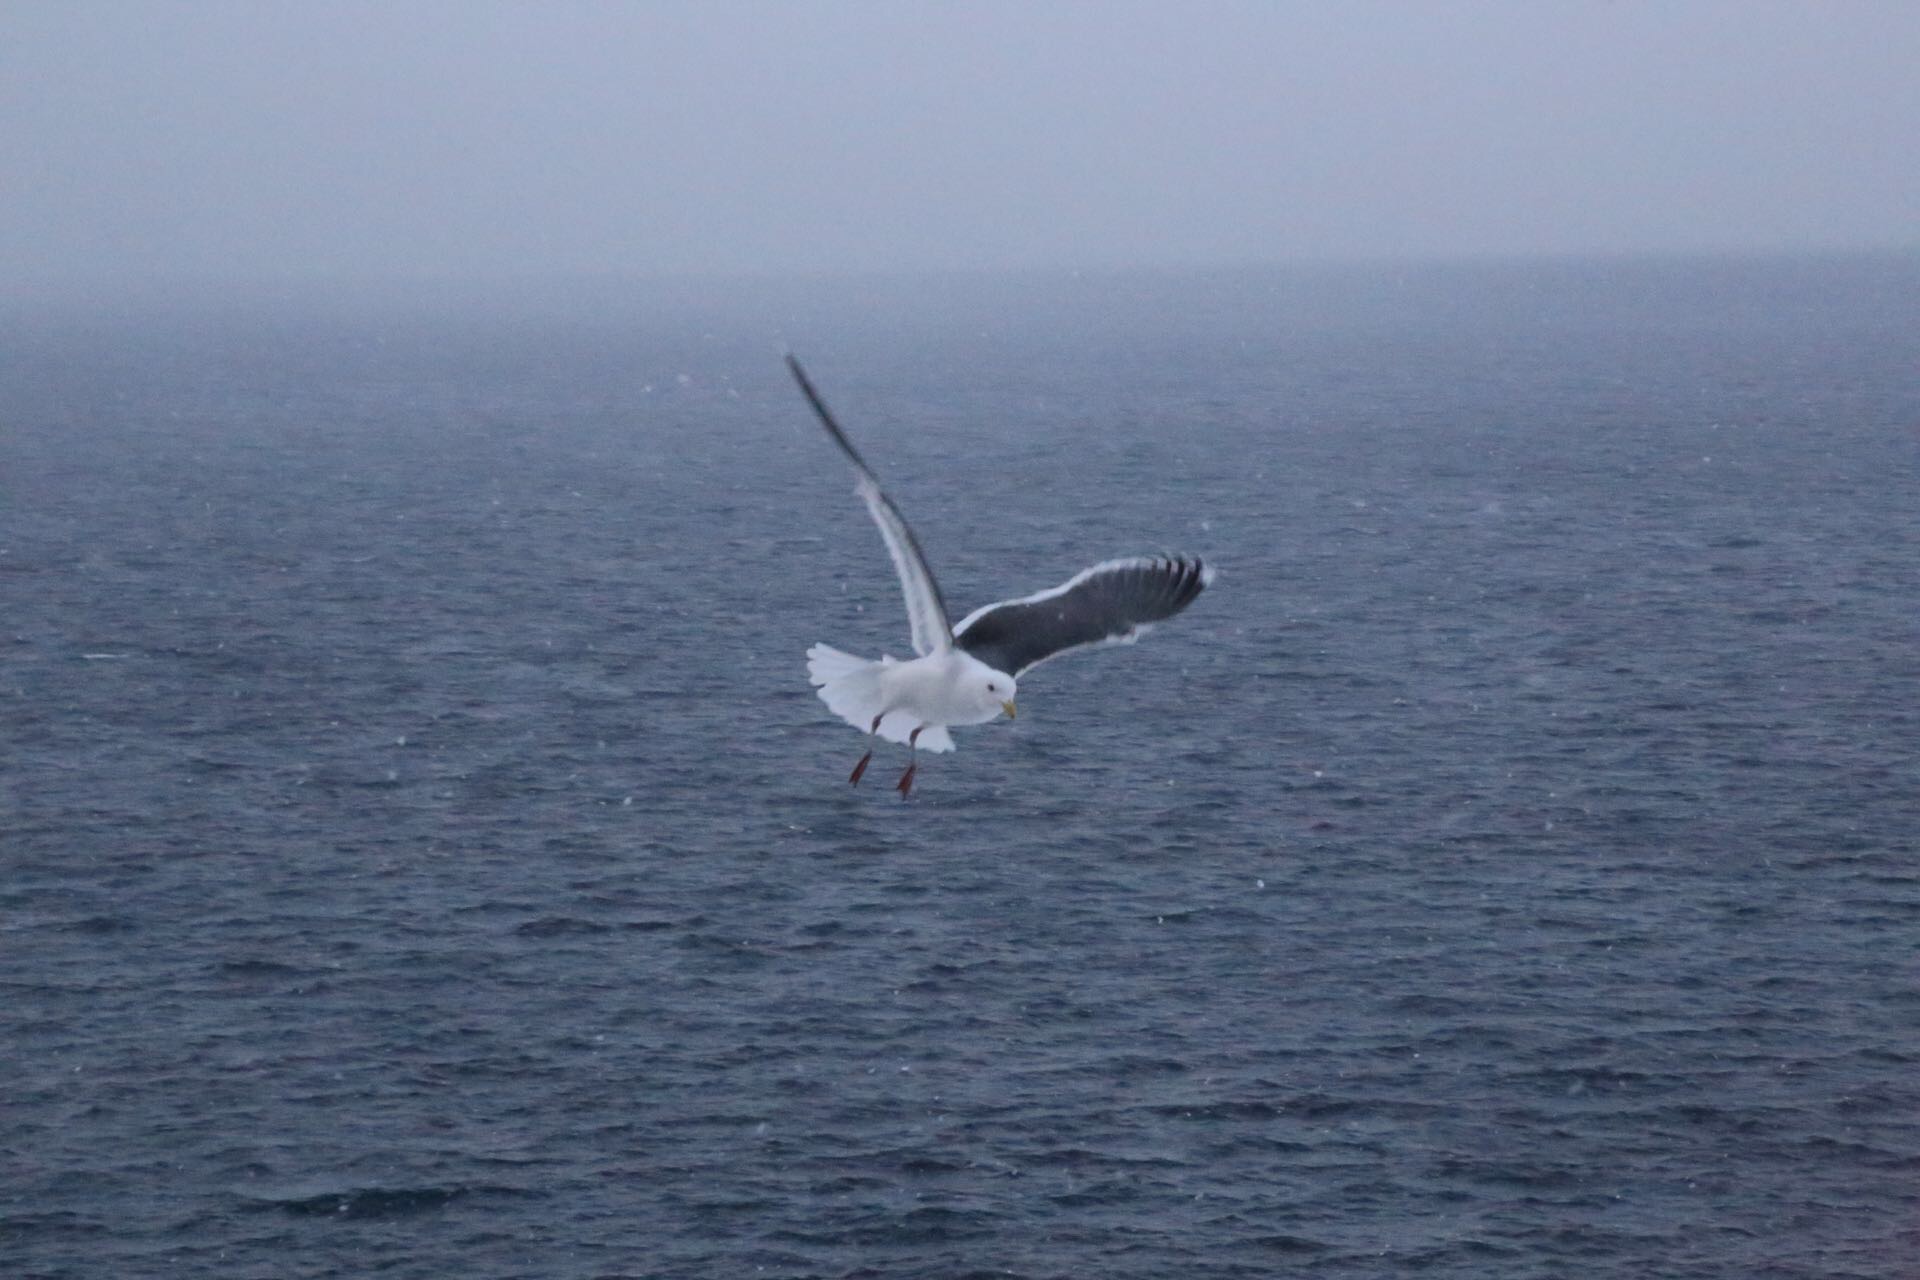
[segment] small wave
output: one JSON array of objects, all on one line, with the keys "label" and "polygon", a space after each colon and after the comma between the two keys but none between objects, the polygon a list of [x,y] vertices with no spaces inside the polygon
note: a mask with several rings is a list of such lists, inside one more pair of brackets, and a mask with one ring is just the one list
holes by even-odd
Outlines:
[{"label": "small wave", "polygon": [[1252,1238],[1243,1242],[1249,1247],[1271,1253],[1286,1255],[1306,1255],[1326,1252],[1332,1247],[1324,1242],[1306,1237],[1284,1234],[1269,1234]]},{"label": "small wave", "polygon": [[513,930],[517,936],[540,938],[586,934],[603,934],[611,931],[610,926],[596,922],[575,917],[551,916],[522,923]]},{"label": "small wave", "polygon": [[362,1220],[404,1217],[441,1210],[455,1201],[470,1198],[519,1197],[531,1194],[517,1189],[490,1185],[470,1186],[457,1184],[450,1186],[394,1187],[353,1187],[324,1191],[245,1197],[248,1206],[260,1210],[272,1210],[298,1216],[333,1217]]},{"label": "small wave", "polygon": [[0,1215],[0,1238],[17,1240],[35,1236],[93,1236],[102,1230],[103,1224],[100,1219],[72,1211],[30,1212]]},{"label": "small wave", "polygon": [[311,976],[312,970],[276,961],[253,958],[222,960],[214,968],[221,976],[253,978],[289,977]]},{"label": "small wave", "polygon": [[56,926],[62,932],[95,935],[107,935],[135,932],[139,927],[137,921],[128,916],[112,914],[101,914],[76,919]]}]

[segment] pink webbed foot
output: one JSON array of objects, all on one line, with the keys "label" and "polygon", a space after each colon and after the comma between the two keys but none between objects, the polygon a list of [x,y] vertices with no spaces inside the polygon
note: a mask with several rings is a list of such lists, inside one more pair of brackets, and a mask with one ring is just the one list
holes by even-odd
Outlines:
[{"label": "pink webbed foot", "polygon": [[[904,798],[909,794],[917,768],[917,755],[910,757],[910,763],[895,786]],[[917,751],[917,739],[926,726],[922,725],[915,728],[909,735],[908,744],[910,751]]]},{"label": "pink webbed foot", "polygon": [[[850,785],[858,785],[872,758],[873,752],[870,748],[857,763],[850,774],[849,781]],[[885,713],[874,716],[869,735],[877,733]]]}]

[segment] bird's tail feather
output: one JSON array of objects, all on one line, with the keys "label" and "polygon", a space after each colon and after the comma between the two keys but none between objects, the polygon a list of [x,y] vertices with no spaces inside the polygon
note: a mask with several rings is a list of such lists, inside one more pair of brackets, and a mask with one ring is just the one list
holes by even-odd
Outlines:
[{"label": "bird's tail feather", "polygon": [[870,668],[876,673],[884,664],[858,657],[824,644],[816,644],[807,651],[809,680],[815,687],[823,687],[840,679],[865,672]]},{"label": "bird's tail feather", "polygon": [[[878,735],[888,741],[905,745],[918,722],[908,714],[888,710],[889,699],[884,674],[894,663],[888,659],[874,661],[851,655],[824,644],[816,644],[807,651],[809,678],[824,703],[833,712],[864,733],[871,732],[875,715],[882,715]],[[954,750],[952,740],[944,725],[923,729],[916,746],[920,751],[941,752]]]}]

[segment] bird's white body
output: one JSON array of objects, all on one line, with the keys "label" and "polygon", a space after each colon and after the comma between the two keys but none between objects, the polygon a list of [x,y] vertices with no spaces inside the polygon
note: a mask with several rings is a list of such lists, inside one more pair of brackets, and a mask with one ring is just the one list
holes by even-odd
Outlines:
[{"label": "bird's white body", "polygon": [[944,752],[955,749],[947,726],[984,724],[1003,715],[1014,701],[1016,689],[1014,678],[996,671],[959,649],[948,649],[901,662],[887,656],[876,661],[860,658],[821,643],[807,650],[809,678],[830,710],[863,732],[876,733],[886,741],[913,745],[921,751]]}]

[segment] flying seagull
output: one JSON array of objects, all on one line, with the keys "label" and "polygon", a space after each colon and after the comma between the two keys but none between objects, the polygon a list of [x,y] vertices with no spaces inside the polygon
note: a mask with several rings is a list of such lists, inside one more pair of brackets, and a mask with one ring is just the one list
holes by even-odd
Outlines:
[{"label": "flying seagull", "polygon": [[[1099,562],[1048,591],[983,606],[953,626],[942,596],[914,533],[830,412],[797,359],[788,354],[787,365],[821,424],[855,467],[858,491],[880,531],[902,585],[916,658],[867,660],[819,643],[808,650],[808,677],[829,709],[869,736],[909,746],[910,759],[895,788],[906,797],[915,777],[918,750],[952,751],[951,726],[977,724],[1016,714],[1016,678],[1054,656],[1091,645],[1132,642],[1147,625],[1179,614],[1210,584],[1214,572],[1197,557],[1130,557]],[[852,770],[849,783],[858,784],[874,754],[870,748]]]}]

